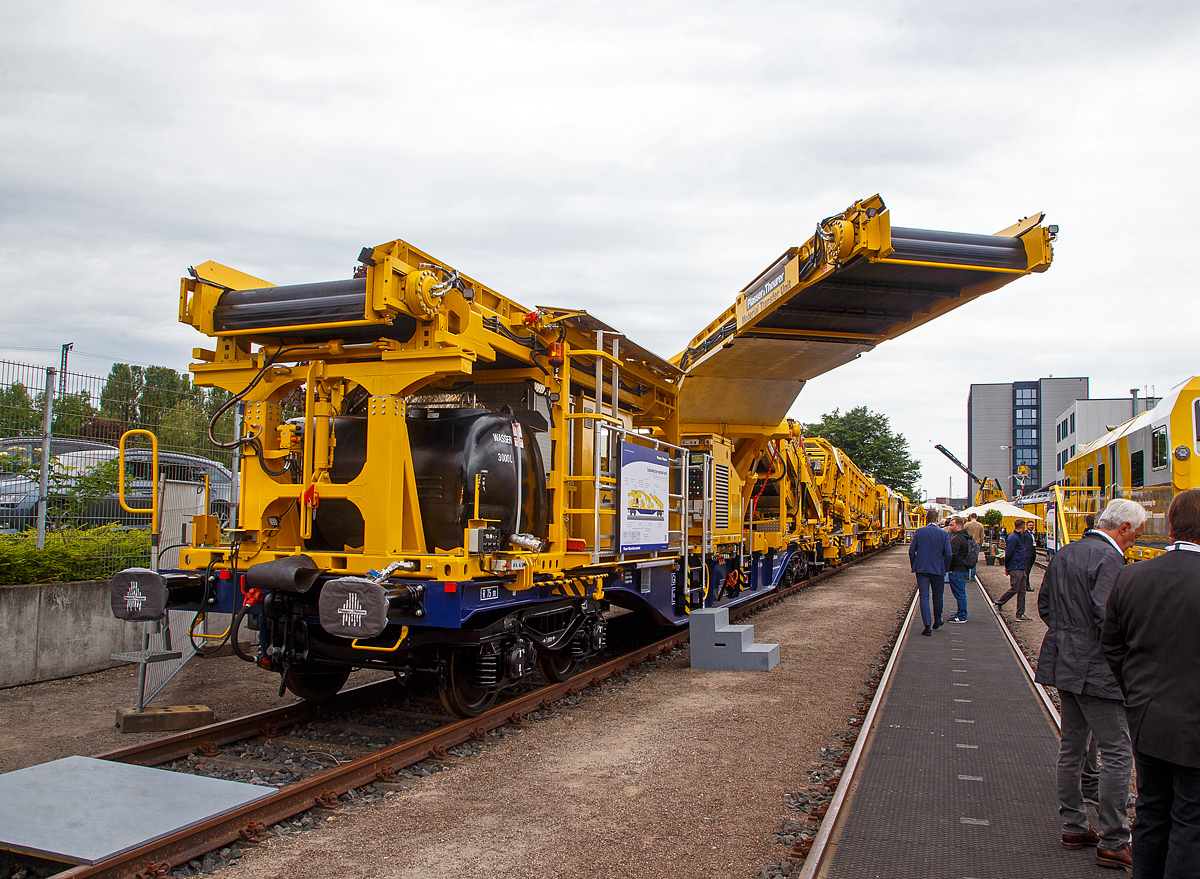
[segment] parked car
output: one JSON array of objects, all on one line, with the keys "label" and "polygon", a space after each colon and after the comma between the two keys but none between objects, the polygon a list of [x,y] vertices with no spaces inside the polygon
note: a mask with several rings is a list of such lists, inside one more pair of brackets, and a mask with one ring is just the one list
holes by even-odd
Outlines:
[{"label": "parked car", "polygon": [[[43,441],[41,437],[13,437],[0,439],[0,479],[16,474],[24,473],[34,462],[39,460]],[[73,452],[104,451],[117,449],[111,444],[94,440],[51,437],[49,450],[51,457]]]},{"label": "parked car", "polygon": [[[97,475],[97,468],[110,463],[114,473],[119,450],[97,442],[93,447],[80,448],[53,455],[52,464],[56,477],[51,486],[47,518],[51,528],[72,524],[92,527],[105,524],[120,523],[136,527],[149,527],[150,514],[132,514],[122,508],[115,487],[98,497],[86,497],[81,481],[86,474]],[[198,493],[204,491],[205,476],[209,481],[209,514],[227,522],[232,498],[232,477],[230,471],[220,463],[195,455],[170,452],[158,452],[159,479],[194,484]],[[20,532],[37,526],[38,479],[24,475],[0,476],[0,532]],[[125,457],[125,500],[134,508],[149,508],[151,504],[152,458],[149,449],[129,449]],[[66,440],[66,444],[86,441]]]}]

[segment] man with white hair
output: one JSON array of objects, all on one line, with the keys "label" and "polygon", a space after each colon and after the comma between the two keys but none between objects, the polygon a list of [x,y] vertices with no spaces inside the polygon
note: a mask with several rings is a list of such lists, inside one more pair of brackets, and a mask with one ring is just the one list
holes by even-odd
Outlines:
[{"label": "man with white hair", "polygon": [[[1035,681],[1058,688],[1061,699],[1061,742],[1057,765],[1057,785],[1063,826],[1061,844],[1068,850],[1097,845],[1097,864],[1120,869],[1133,865],[1126,808],[1132,761],[1132,748],[1123,703],[1123,693],[1105,659],[1100,640],[1109,593],[1125,563],[1124,554],[1141,535],[1149,513],[1139,504],[1125,499],[1111,500],[1096,521],[1093,529],[1054,554],[1047,568],[1038,598],[1039,615],[1048,628],[1039,656]],[[1088,746],[1089,731],[1096,738],[1102,762],[1098,800],[1099,832],[1089,827],[1081,787],[1081,773]]]}]

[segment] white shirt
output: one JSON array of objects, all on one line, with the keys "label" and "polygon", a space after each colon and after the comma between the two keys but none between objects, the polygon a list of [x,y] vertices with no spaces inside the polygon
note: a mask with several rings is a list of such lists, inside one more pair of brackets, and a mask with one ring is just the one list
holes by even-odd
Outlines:
[{"label": "white shirt", "polygon": [[1124,552],[1111,536],[1102,530],[1095,528],[1092,532],[1107,540],[1117,551],[1124,555]]},{"label": "white shirt", "polygon": [[1200,545],[1186,541],[1175,541],[1171,546],[1167,547],[1166,551],[1181,550],[1192,552],[1200,553]]}]

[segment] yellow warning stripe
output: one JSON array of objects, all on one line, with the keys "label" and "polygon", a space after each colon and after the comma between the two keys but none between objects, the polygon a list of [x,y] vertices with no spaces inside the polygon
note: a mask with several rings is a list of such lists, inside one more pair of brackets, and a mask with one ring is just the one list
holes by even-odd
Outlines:
[{"label": "yellow warning stripe", "polygon": [[586,597],[590,594],[592,598],[599,600],[603,598],[603,591],[604,575],[592,575],[577,577],[568,577],[564,575],[555,575],[545,582],[557,584],[550,594],[573,597]]}]

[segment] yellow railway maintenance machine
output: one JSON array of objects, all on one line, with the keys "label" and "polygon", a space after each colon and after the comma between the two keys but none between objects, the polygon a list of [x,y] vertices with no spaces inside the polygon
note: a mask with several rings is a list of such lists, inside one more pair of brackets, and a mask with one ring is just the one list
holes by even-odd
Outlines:
[{"label": "yellow railway maintenance machine", "polygon": [[[605,644],[605,610],[614,603],[669,625],[683,625],[697,606],[731,606],[800,573],[807,563],[832,561],[826,541],[836,535],[841,559],[846,523],[878,503],[874,482],[859,472],[845,487],[823,495],[805,442],[784,418],[805,381],[1012,280],[1050,265],[1053,230],[1034,216],[994,236],[892,228],[884,203],[875,196],[821,222],[809,242],[789,250],[739,294],[734,305],[672,361],[662,359],[583,311],[524,307],[400,240],[362,250],[354,279],[280,287],[212,262],[198,265],[181,284],[179,318],[215,342],[194,352],[196,384],[226,389],[239,409],[240,478],[236,522],[228,531],[213,517],[197,516],[194,544],[182,551],[179,569],[155,575],[169,606],[237,613],[236,625],[258,630],[258,655],[245,657],[281,675],[281,685],[310,700],[331,696],[356,666],[436,675],[447,707],[461,715],[477,714],[535,667],[552,680],[565,679]],[[874,512],[858,531],[876,531]]]},{"label": "yellow railway maintenance machine", "polygon": [[1085,526],[1084,516],[1098,513],[1111,499],[1122,498],[1135,500],[1151,513],[1139,542],[1125,554],[1133,561],[1161,554],[1169,541],[1169,524],[1165,515],[1176,494],[1200,486],[1200,468],[1195,462],[1200,452],[1200,377],[1191,377],[1171,390],[1155,407],[1137,415],[1079,449],[1065,467],[1065,485],[1054,486],[1046,505],[1047,546],[1056,549],[1081,536]]}]

